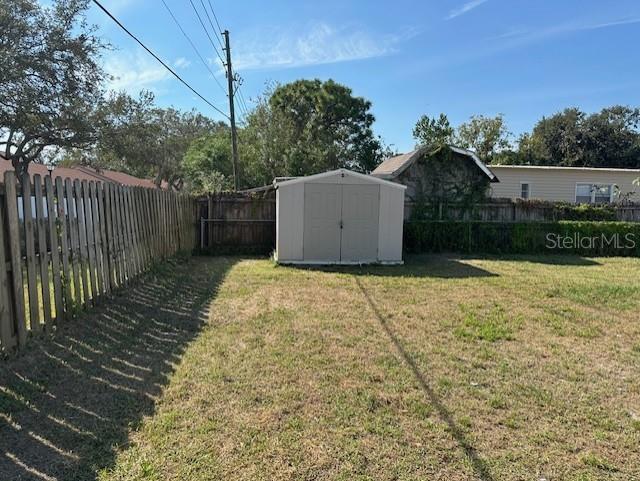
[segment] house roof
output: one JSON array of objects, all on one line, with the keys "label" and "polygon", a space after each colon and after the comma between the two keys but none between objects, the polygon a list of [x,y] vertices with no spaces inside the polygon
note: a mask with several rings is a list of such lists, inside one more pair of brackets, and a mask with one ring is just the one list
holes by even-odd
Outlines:
[{"label": "house roof", "polygon": [[404,185],[389,181],[381,178],[355,172],[343,168],[335,170],[307,176],[291,178],[283,181],[274,181],[276,189],[281,186],[286,186],[304,182],[313,181],[341,173],[346,175],[364,179],[375,183],[382,184],[401,189],[405,189],[408,188]]},{"label": "house roof", "polygon": [[[385,179],[394,179],[417,161],[427,151],[425,147],[420,147],[414,151],[389,158],[381,163],[370,175]],[[475,153],[469,150],[453,146],[446,146],[452,151],[470,158],[490,180],[492,182],[500,182],[496,176],[478,157]]]},{"label": "house roof", "polygon": [[[74,180],[115,183],[120,185],[144,187],[149,188],[156,188],[155,184],[152,180],[139,178],[125,173],[109,170],[99,170],[85,166],[76,166],[72,167],[55,167],[50,174],[54,178],[68,178]],[[47,165],[31,162],[28,167],[28,171],[31,177],[37,174],[43,177],[49,175],[49,170]],[[0,182],[2,182],[6,171],[13,171],[13,165],[0,154]],[[162,188],[165,189],[169,186],[163,182]]]},{"label": "house roof", "polygon": [[593,167],[580,167],[558,166],[529,165],[492,165],[491,168],[497,170],[506,168],[513,169],[522,169],[545,170],[554,170],[577,171],[589,171],[610,172],[631,173],[640,174],[640,169],[609,168]]}]

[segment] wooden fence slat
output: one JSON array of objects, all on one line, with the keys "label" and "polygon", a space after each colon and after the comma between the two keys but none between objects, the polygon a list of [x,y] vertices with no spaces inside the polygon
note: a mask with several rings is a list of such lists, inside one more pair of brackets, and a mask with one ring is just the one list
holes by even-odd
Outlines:
[{"label": "wooden fence slat", "polygon": [[74,190],[71,179],[64,179],[68,212],[69,229],[71,245],[71,253],[73,280],[73,299],[69,306],[82,306],[82,294],[80,280],[80,253],[78,225],[78,219],[77,215],[78,207],[74,194]]},{"label": "wooden fence slat", "polygon": [[98,185],[99,195],[99,205],[102,216],[101,229],[103,230],[102,234],[104,239],[103,244],[105,277],[105,281],[108,295],[116,288],[115,280],[113,254],[113,230],[111,218],[111,210],[110,183],[101,184]]},{"label": "wooden fence slat", "polygon": [[32,204],[32,197],[31,180],[29,174],[25,173],[22,179],[21,185],[22,189],[22,198],[25,246],[26,256],[26,265],[28,292],[28,298],[30,326],[31,331],[37,332],[41,330],[39,302],[38,293],[37,260],[35,254],[35,233]]},{"label": "wooden fence slat", "polygon": [[94,220],[92,216],[92,202],[89,195],[89,184],[87,180],[83,180],[81,183],[82,191],[82,201],[84,209],[84,217],[86,232],[86,237],[88,265],[88,279],[90,283],[91,295],[93,304],[96,304],[99,293],[97,286],[96,255],[95,246],[94,225],[93,227]]},{"label": "wooden fence slat", "polygon": [[127,199],[127,188],[123,186],[121,187],[122,203],[122,211],[124,243],[126,254],[128,273],[128,281],[131,281],[135,277],[136,273],[135,259],[131,239],[131,225]]},{"label": "wooden fence slat", "polygon": [[9,244],[12,273],[12,280],[15,323],[18,336],[18,343],[19,347],[26,345],[27,337],[26,317],[24,298],[24,290],[22,264],[22,258],[20,242],[20,226],[18,212],[16,177],[13,172],[5,172],[4,177],[5,189],[6,221],[8,226]]},{"label": "wooden fence slat", "polygon": [[89,270],[88,259],[87,236],[85,217],[84,201],[82,194],[82,185],[79,179],[75,179],[73,183],[76,202],[76,207],[78,219],[78,223],[80,262],[80,275],[82,283],[83,295],[83,304],[86,309],[90,306],[93,297],[91,293],[91,287],[89,283]]},{"label": "wooden fence slat", "polygon": [[101,296],[107,292],[106,286],[109,280],[105,280],[104,259],[104,229],[105,225],[103,217],[103,212],[100,208],[100,190],[101,183],[92,182],[90,184],[90,193],[92,210],[94,222],[94,236],[96,244],[96,258],[97,278],[99,294]]},{"label": "wooden fence slat", "polygon": [[116,243],[117,262],[119,270],[119,287],[126,285],[128,268],[127,270],[127,263],[125,259],[123,232],[121,197],[121,188],[117,185],[113,185],[114,209],[114,225],[115,227],[114,232]]},{"label": "wooden fence slat", "polygon": [[122,286],[124,277],[122,272],[120,248],[120,241],[119,243],[120,234],[119,221],[116,185],[110,185],[111,211],[111,222],[113,233],[112,243],[113,247],[113,259],[115,278],[116,279],[115,286],[120,287]]},{"label": "wooden fence slat", "polygon": [[42,306],[45,328],[50,328],[52,323],[51,291],[50,287],[49,270],[49,253],[46,239],[47,235],[47,224],[45,216],[44,200],[41,175],[36,174],[34,177],[34,189],[36,208],[36,221],[38,244],[38,251],[40,271],[40,280],[42,300]]},{"label": "wooden fence slat", "polygon": [[62,281],[63,285],[65,314],[68,318],[72,311],[73,302],[72,285],[72,271],[70,258],[69,221],[69,207],[66,201],[64,188],[62,179],[58,176],[55,180],[55,186],[57,201],[57,221],[60,231],[60,241],[62,264]]},{"label": "wooden fence slat", "polygon": [[45,194],[47,205],[48,236],[51,255],[51,261],[54,298],[56,317],[56,323],[60,323],[64,315],[63,292],[62,287],[61,272],[60,253],[58,237],[58,227],[53,186],[51,176],[46,176],[44,180],[45,188]]},{"label": "wooden fence slat", "polygon": [[136,207],[136,215],[138,220],[138,224],[137,222],[141,260],[141,267],[143,272],[147,270],[148,262],[147,239],[145,227],[149,219],[144,215],[143,188],[137,187],[133,189],[134,197],[134,203]]},{"label": "wooden fence slat", "polygon": [[6,262],[5,237],[5,228],[4,201],[0,205],[0,346],[5,352],[14,348],[17,343],[17,338],[14,332],[14,325],[13,312],[10,291],[11,287],[9,281],[9,276],[7,271]]},{"label": "wooden fence slat", "polygon": [[139,275],[141,271],[139,253],[136,232],[136,218],[134,214],[134,208],[132,200],[131,189],[130,187],[125,187],[125,196],[126,216],[129,228],[129,239],[131,251],[131,257],[135,276]]},{"label": "wooden fence slat", "polygon": [[144,193],[145,201],[146,208],[149,221],[147,228],[148,241],[149,255],[149,267],[155,263],[156,256],[155,245],[156,241],[155,230],[155,221],[153,205],[152,201],[153,195],[153,191],[145,189]]},{"label": "wooden fence slat", "polygon": [[107,257],[109,272],[109,283],[111,287],[112,292],[119,286],[118,281],[116,255],[115,230],[113,223],[113,190],[111,184],[108,183],[103,185],[104,195],[104,208],[107,236]]}]

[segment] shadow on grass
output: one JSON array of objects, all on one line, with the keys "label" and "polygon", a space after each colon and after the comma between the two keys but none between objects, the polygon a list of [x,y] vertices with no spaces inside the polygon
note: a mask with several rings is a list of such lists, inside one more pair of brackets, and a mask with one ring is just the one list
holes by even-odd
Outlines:
[{"label": "shadow on grass", "polygon": [[139,425],[143,417],[153,413],[155,405],[183,353],[207,322],[209,302],[214,298],[225,274],[235,261],[223,258],[192,258],[162,265],[146,278],[77,319],[64,324],[52,338],[33,341],[23,354],[0,364],[0,480],[47,480],[51,479],[84,481],[96,479],[98,471],[113,466],[118,448],[126,446],[129,432]]},{"label": "shadow on grass", "polygon": [[493,478],[485,461],[478,455],[463,431],[458,426],[453,418],[451,413],[441,401],[436,393],[418,367],[415,361],[403,346],[402,342],[394,332],[386,319],[382,314],[369,294],[363,286],[359,278],[357,276],[355,279],[358,286],[370,307],[380,324],[398,352],[411,370],[414,376],[419,383],[430,403],[435,409],[442,421],[446,423],[451,434],[464,452],[474,470],[475,475],[483,481],[493,481]]},{"label": "shadow on grass", "polygon": [[408,256],[403,265],[373,265],[351,266],[329,265],[289,265],[285,267],[290,268],[356,275],[360,275],[384,277],[404,277],[427,278],[456,279],[482,277],[494,277],[499,275],[465,262],[459,258],[453,256],[435,255],[418,255]]},{"label": "shadow on grass", "polygon": [[602,264],[593,259],[583,257],[576,255],[546,254],[536,255],[526,255],[498,255],[476,256],[469,256],[468,259],[481,259],[501,261],[516,261],[550,265],[567,266],[597,266]]}]

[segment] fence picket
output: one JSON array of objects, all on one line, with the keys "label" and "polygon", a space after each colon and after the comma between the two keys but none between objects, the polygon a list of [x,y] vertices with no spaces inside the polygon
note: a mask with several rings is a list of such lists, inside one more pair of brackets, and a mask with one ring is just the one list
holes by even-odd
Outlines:
[{"label": "fence picket", "polygon": [[54,180],[49,176],[26,176],[19,185],[12,171],[4,175],[4,192],[0,191],[0,252],[0,280],[0,349],[4,352],[26,345],[30,332],[36,333],[74,315],[77,306],[88,308],[117,288],[127,285],[161,259],[165,259],[189,248],[195,238],[196,203],[191,198],[162,190],[58,178]]},{"label": "fence picket", "polygon": [[100,298],[106,291],[105,275],[104,266],[104,256],[103,237],[104,223],[102,217],[102,213],[99,207],[99,191],[100,183],[96,183],[92,181],[89,185],[90,189],[90,194],[93,223],[96,257],[97,281],[97,286]]},{"label": "fence picket", "polygon": [[87,180],[83,180],[81,183],[82,189],[82,201],[84,209],[84,216],[86,232],[86,236],[88,267],[88,277],[91,290],[92,302],[95,304],[99,295],[97,284],[96,256],[95,245],[94,227],[93,226],[94,222],[92,210],[92,203],[89,194],[89,184]]},{"label": "fence picket", "polygon": [[5,245],[5,225],[4,204],[0,204],[0,298],[0,347],[7,352],[15,347],[17,343],[17,339],[14,333],[13,317],[12,310],[13,312],[10,291],[11,287],[9,281],[9,277],[7,267]]},{"label": "fence picket", "polygon": [[56,323],[60,323],[64,315],[64,308],[61,275],[60,251],[59,247],[58,234],[54,193],[52,180],[50,176],[44,178],[45,190],[45,194],[47,205],[48,236],[51,255],[51,267],[53,286],[56,317],[55,316]]},{"label": "fence picket", "polygon": [[72,289],[71,288],[72,283],[70,263],[70,248],[68,222],[69,216],[69,211],[68,204],[65,200],[65,196],[62,178],[55,178],[55,186],[57,201],[57,222],[60,232],[60,241],[62,264],[62,272],[61,279],[63,284],[64,298],[64,306],[65,314],[68,318],[71,314],[73,303]]},{"label": "fence picket", "polygon": [[24,298],[24,291],[21,248],[20,243],[20,229],[19,224],[16,181],[16,175],[12,172],[5,172],[4,176],[5,188],[6,220],[8,228],[10,256],[11,262],[13,295],[15,323],[19,347],[26,345],[27,339],[27,334],[26,317]]},{"label": "fence picket", "polygon": [[99,206],[101,214],[101,232],[103,239],[103,254],[104,260],[105,282],[107,294],[110,294],[113,289],[115,289],[114,263],[112,258],[113,250],[112,238],[113,234],[111,219],[111,210],[110,187],[110,183],[100,184],[98,186],[98,194]]},{"label": "fence picket", "polygon": [[90,306],[93,298],[89,281],[88,249],[87,242],[87,234],[85,218],[85,209],[82,191],[82,184],[77,178],[73,183],[76,203],[76,207],[78,219],[78,223],[80,262],[80,274],[82,283],[83,295],[83,304],[86,309]]},{"label": "fence picket", "polygon": [[70,179],[65,179],[65,187],[67,204],[68,220],[68,224],[71,246],[71,253],[73,280],[73,297],[70,306],[76,307],[82,305],[82,294],[80,282],[80,249],[78,235],[78,229],[77,204],[74,195],[74,191],[72,183]]},{"label": "fence picket", "polygon": [[38,291],[38,283],[35,250],[35,233],[32,204],[31,199],[32,192],[31,185],[31,180],[29,174],[25,173],[21,181],[24,231],[26,258],[26,265],[28,292],[29,317],[30,323],[29,327],[31,331],[37,332],[41,330]]},{"label": "fence picket", "polygon": [[38,252],[40,271],[40,281],[42,300],[42,306],[45,328],[50,328],[52,323],[51,293],[49,275],[49,257],[47,241],[46,242],[47,225],[45,215],[43,191],[42,190],[42,180],[40,175],[34,175],[34,189],[36,209],[36,223],[38,243]]},{"label": "fence picket", "polygon": [[104,192],[104,207],[107,236],[107,260],[109,272],[109,282],[112,291],[118,287],[118,273],[116,257],[116,252],[115,229],[113,222],[113,190],[111,184],[104,184],[103,188]]}]

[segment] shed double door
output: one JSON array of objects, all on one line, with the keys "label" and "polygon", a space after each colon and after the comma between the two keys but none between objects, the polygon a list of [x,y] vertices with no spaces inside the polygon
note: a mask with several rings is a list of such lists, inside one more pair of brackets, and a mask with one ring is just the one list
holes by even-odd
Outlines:
[{"label": "shed double door", "polygon": [[379,185],[365,184],[306,183],[305,187],[304,204],[304,225],[303,256],[306,261],[325,262],[369,262],[377,260],[379,209]]}]

